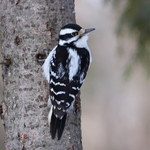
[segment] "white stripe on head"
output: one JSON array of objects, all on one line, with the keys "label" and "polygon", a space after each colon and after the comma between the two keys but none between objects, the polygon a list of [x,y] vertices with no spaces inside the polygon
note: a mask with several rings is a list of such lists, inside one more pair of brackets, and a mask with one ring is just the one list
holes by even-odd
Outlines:
[{"label": "white stripe on head", "polygon": [[63,46],[63,45],[67,44],[71,44],[70,43],[77,40],[78,38],[78,36],[76,36],[69,39],[63,40],[60,39],[59,41],[59,45]]},{"label": "white stripe on head", "polygon": [[74,32],[76,32],[76,30],[68,28],[64,28],[66,29],[61,29],[60,34],[61,35],[70,34]]}]

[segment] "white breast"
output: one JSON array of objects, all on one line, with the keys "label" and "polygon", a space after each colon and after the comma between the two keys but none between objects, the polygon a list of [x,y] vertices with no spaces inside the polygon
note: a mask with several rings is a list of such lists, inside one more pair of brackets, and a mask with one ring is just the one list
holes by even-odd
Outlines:
[{"label": "white breast", "polygon": [[76,47],[83,48],[87,49],[90,55],[90,64],[92,62],[92,58],[90,50],[87,44],[88,37],[88,33],[87,35],[85,35],[75,42]]}]

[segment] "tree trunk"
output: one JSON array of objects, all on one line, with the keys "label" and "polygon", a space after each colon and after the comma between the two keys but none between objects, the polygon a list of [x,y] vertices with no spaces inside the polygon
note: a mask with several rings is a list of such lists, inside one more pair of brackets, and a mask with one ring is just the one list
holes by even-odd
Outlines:
[{"label": "tree trunk", "polygon": [[[2,68],[3,73],[4,95],[4,100],[2,103],[2,113],[6,135],[5,140],[6,150],[77,150],[81,150],[82,148],[81,137],[80,114],[80,108],[76,112],[72,111],[70,116],[67,117],[66,126],[60,141],[52,140],[50,134],[47,119],[48,112],[47,103],[49,92],[49,86],[42,74],[42,63],[36,62],[37,56],[43,56],[44,52],[43,49],[52,49],[57,44],[58,36],[61,27],[66,24],[75,22],[74,9],[74,0],[0,0],[1,29],[2,31],[2,56],[5,61]],[[9,62],[5,59],[11,60],[11,64],[9,66]]]}]

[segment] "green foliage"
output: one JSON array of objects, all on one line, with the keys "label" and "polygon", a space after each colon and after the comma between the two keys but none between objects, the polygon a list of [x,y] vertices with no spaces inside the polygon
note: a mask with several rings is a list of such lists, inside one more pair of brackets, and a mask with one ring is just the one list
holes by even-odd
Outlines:
[{"label": "green foliage", "polygon": [[[126,28],[127,28],[129,32],[130,33],[135,35],[136,37],[137,44],[137,48],[135,56],[135,60],[143,64],[147,71],[149,76],[150,76],[150,0],[126,0],[126,3],[123,4],[125,5],[123,8],[122,14],[121,14],[118,26],[118,33],[121,34],[125,27]],[[119,4],[124,1],[114,0],[112,1],[115,7],[116,7],[122,6],[121,7],[123,6]],[[109,1],[111,0],[107,0],[105,1]]]}]

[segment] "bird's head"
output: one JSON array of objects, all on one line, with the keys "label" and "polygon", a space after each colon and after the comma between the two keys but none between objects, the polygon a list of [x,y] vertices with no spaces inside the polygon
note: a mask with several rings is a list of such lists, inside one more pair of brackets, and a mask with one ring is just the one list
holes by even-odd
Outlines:
[{"label": "bird's head", "polygon": [[60,31],[59,38],[59,45],[64,46],[69,44],[73,44],[78,47],[86,47],[87,43],[88,35],[91,31],[95,30],[95,28],[85,29],[84,29],[78,25],[76,24],[69,24],[65,25]]}]

